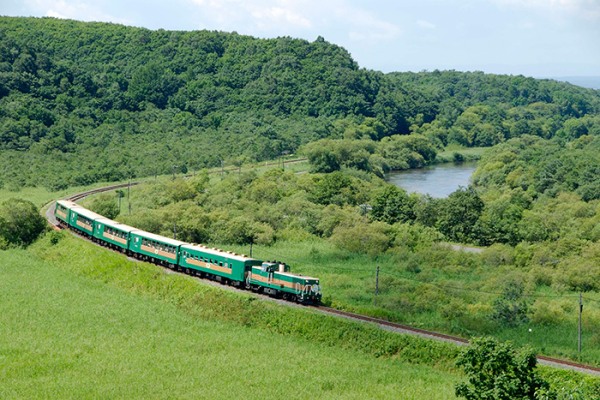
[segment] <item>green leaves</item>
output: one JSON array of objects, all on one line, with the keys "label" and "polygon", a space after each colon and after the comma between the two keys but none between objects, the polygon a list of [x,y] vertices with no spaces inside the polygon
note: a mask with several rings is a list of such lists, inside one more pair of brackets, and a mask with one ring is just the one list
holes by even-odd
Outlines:
[{"label": "green leaves", "polygon": [[0,206],[0,249],[4,249],[13,246],[27,246],[37,239],[40,234],[46,229],[46,222],[34,204],[27,200],[14,198],[4,201]]},{"label": "green leaves", "polygon": [[439,230],[451,240],[462,243],[472,242],[476,240],[476,236],[477,232],[475,228],[476,224],[484,209],[484,204],[474,188],[470,187],[466,188],[461,188],[453,193],[446,199],[441,202],[436,226]]},{"label": "green leaves", "polygon": [[534,353],[529,350],[515,351],[510,343],[502,343],[490,338],[479,338],[472,340],[471,345],[460,354],[457,361],[457,365],[463,368],[469,383],[459,383],[455,388],[455,395],[470,400],[504,400],[533,399],[537,398],[536,393],[542,389],[546,389],[548,384],[537,375],[536,368],[537,361]]}]

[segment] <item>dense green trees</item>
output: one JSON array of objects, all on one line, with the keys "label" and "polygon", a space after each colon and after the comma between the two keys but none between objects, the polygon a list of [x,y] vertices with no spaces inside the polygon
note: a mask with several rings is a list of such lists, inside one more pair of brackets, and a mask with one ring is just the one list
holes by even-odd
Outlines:
[{"label": "dense green trees", "polygon": [[379,195],[375,197],[372,203],[372,207],[371,214],[374,219],[392,224],[399,222],[407,222],[415,220],[415,206],[416,200],[414,197],[410,197],[405,191],[395,186],[389,185],[384,188]]},{"label": "dense green trees", "polygon": [[[193,171],[245,156],[250,160],[274,159],[284,153],[295,153],[301,145],[325,138],[344,140],[340,143],[326,142],[306,148],[318,171],[325,172],[345,167],[358,168],[381,174],[389,170],[419,167],[433,162],[437,150],[451,142],[471,146],[489,146],[526,134],[544,138],[559,137],[570,140],[587,135],[598,135],[599,93],[548,80],[447,71],[384,74],[359,68],[347,51],[320,38],[312,42],[284,37],[266,40],[219,32],[158,31],[100,23],[86,23],[45,18],[39,19],[1,17],[0,22],[0,165],[5,173],[2,178],[6,186],[41,185],[56,189],[103,180],[118,180],[136,176],[170,173],[173,165]],[[594,183],[579,190],[586,199],[595,197]],[[17,167],[13,159],[20,159],[31,167],[26,171]]]}]

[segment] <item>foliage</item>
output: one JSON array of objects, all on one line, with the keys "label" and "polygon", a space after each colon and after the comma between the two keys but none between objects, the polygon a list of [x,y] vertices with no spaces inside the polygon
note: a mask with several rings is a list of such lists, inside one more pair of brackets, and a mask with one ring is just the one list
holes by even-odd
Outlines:
[{"label": "foliage", "polygon": [[391,241],[389,233],[391,229],[386,224],[380,223],[368,223],[363,220],[359,220],[350,225],[344,224],[338,225],[333,231],[330,240],[340,248],[355,253],[361,253],[368,254],[373,257],[383,253],[390,247]]},{"label": "foliage", "polygon": [[358,180],[340,171],[328,174],[316,176],[310,194],[310,200],[322,205],[335,204],[340,206],[347,205],[357,205],[366,200],[366,194],[361,192]]},{"label": "foliage", "polygon": [[452,241],[463,242],[470,242],[475,241],[477,237],[476,224],[482,214],[484,207],[483,202],[473,187],[461,188],[450,195],[440,203],[439,213],[436,223],[437,228]]},{"label": "foliage", "polygon": [[507,283],[503,290],[502,295],[494,301],[493,305],[494,311],[492,318],[497,321],[502,325],[512,327],[517,326],[528,321],[529,319],[527,315],[528,311],[528,304],[524,298],[524,286],[522,282],[518,281],[512,281]]},{"label": "foliage", "polygon": [[0,249],[4,249],[14,246],[27,246],[36,240],[46,228],[46,221],[40,214],[37,208],[34,204],[27,200],[17,198],[14,198],[3,201],[0,205]]},{"label": "foliage", "polygon": [[515,351],[511,344],[499,342],[491,338],[478,338],[471,341],[471,345],[460,354],[457,360],[457,365],[463,367],[469,383],[461,383],[456,386],[456,395],[469,400],[488,399],[504,400],[527,399],[534,399],[538,390],[547,388],[548,384],[539,375],[536,370],[537,359],[534,352],[527,350]]},{"label": "foliage", "polygon": [[115,219],[119,215],[120,211],[120,207],[122,196],[122,192],[118,191],[116,196],[106,193],[101,194],[94,198],[90,204],[89,209],[107,218],[111,219]]},{"label": "foliage", "polygon": [[[414,168],[434,162],[436,152],[447,144],[457,143],[467,146],[490,146],[529,134],[546,139],[555,137],[568,142],[587,136],[598,136],[599,93],[563,83],[530,78],[450,71],[384,74],[360,68],[347,51],[320,38],[312,42],[292,38],[258,39],[233,33],[202,31],[158,31],[101,23],[87,23],[46,18],[22,18],[0,17],[0,166],[4,172],[1,183],[8,188],[41,185],[53,190],[99,182],[202,169],[225,164],[236,165],[240,159],[260,161],[296,152],[304,145],[322,139],[334,139],[340,143],[325,142],[307,149],[316,171],[327,172],[343,168],[360,168],[381,175],[390,169]],[[579,191],[585,199],[595,198],[595,180]],[[548,165],[548,172],[558,172],[559,166]],[[29,169],[18,168],[24,162]]]},{"label": "foliage", "polygon": [[371,216],[376,220],[385,222],[389,224],[393,224],[397,222],[407,222],[415,219],[415,209],[416,198],[410,196],[402,189],[392,185],[388,185],[382,190],[380,194],[375,197],[372,205]]}]

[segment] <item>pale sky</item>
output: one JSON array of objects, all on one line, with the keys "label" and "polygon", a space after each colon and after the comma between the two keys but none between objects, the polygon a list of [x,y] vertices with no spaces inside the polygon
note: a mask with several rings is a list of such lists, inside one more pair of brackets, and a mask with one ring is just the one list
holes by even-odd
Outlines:
[{"label": "pale sky", "polygon": [[0,0],[0,15],[15,16],[48,16],[86,21],[104,21],[152,29],[181,30],[217,30],[267,38],[286,36],[313,41],[319,36],[348,50],[361,67],[385,72],[448,69],[541,77],[600,76],[600,0],[296,0]]}]

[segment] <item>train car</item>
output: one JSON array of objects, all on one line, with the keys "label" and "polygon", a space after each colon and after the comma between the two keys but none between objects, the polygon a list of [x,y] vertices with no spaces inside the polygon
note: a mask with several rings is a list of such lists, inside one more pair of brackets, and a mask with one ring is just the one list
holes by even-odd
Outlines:
[{"label": "train car", "polygon": [[321,300],[321,291],[318,279],[305,276],[292,274],[288,272],[288,265],[276,262],[264,262],[259,266],[253,266],[248,281],[251,288],[261,290],[265,293],[276,297],[280,296],[287,300],[297,301],[304,304],[319,304]]},{"label": "train car", "polygon": [[129,241],[129,250],[135,253],[143,259],[153,261],[157,263],[174,269],[179,263],[180,246],[187,244],[184,242],[140,230],[134,230],[130,232]]},{"label": "train car", "polygon": [[57,200],[55,206],[54,215],[60,225],[68,225],[70,220],[70,212],[73,207],[78,207],[77,203],[67,200]]},{"label": "train car", "polygon": [[104,218],[104,217],[96,213],[86,209],[80,206],[75,206],[70,209],[69,226],[83,234],[90,237],[93,237],[94,231],[94,221],[97,219]]},{"label": "train car", "polygon": [[125,251],[129,250],[129,244],[131,232],[138,229],[106,218],[99,218],[95,220],[94,234],[94,238],[107,244],[109,247],[117,249],[121,251]]},{"label": "train car", "polygon": [[59,223],[66,225],[96,241],[142,259],[174,269],[182,269],[187,273],[207,277],[222,282],[245,288],[305,304],[319,304],[322,296],[319,279],[290,273],[286,264],[278,262],[264,262],[250,257],[199,245],[194,245],[148,232],[111,220],[84,208],[71,201],[57,200],[54,213]]},{"label": "train car", "polygon": [[192,271],[196,272],[196,275],[206,275],[216,280],[234,284],[236,286],[242,285],[246,280],[247,275],[251,268],[256,265],[260,265],[262,261],[234,253],[206,247],[201,245],[193,245],[187,244],[181,246],[180,251],[181,252],[179,264],[188,274]]}]

